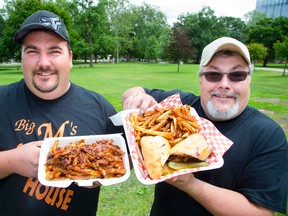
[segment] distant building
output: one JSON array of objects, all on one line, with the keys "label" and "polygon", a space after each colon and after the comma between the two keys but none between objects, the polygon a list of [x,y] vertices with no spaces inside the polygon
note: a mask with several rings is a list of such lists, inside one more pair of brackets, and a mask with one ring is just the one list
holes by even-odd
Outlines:
[{"label": "distant building", "polygon": [[284,17],[288,17],[288,0],[257,0],[256,5],[256,11],[260,12],[265,13],[267,17],[271,18]]}]

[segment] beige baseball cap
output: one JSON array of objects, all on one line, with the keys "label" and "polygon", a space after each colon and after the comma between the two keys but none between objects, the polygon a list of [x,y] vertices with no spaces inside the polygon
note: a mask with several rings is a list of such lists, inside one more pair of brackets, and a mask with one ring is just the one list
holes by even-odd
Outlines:
[{"label": "beige baseball cap", "polygon": [[247,62],[249,65],[250,63],[250,55],[248,50],[246,46],[241,42],[233,38],[229,37],[222,37],[220,38],[215,40],[209,44],[203,49],[200,64],[200,70],[201,68],[201,67],[207,65],[214,55],[217,52],[221,50],[229,50],[234,51],[240,53]]}]

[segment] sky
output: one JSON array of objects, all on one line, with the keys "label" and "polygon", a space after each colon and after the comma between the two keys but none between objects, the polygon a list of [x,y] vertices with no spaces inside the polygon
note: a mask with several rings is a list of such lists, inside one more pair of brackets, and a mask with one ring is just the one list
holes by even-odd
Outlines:
[{"label": "sky", "polygon": [[192,13],[197,13],[201,10],[203,6],[208,6],[215,11],[215,15],[219,17],[220,16],[229,16],[243,19],[245,14],[256,9],[256,0],[170,0],[172,1],[166,0],[129,0],[129,2],[136,5],[140,5],[144,2],[151,5],[161,8],[159,9],[166,15],[168,23],[171,25],[177,21],[177,17],[181,14]]},{"label": "sky", "polygon": [[[244,15],[249,12],[255,10],[256,6],[256,0],[129,0],[130,3],[140,6],[144,2],[150,5],[156,6],[166,15],[168,23],[171,25],[177,21],[177,17],[181,14],[192,13],[196,13],[200,11],[203,6],[208,6],[215,11],[215,15],[219,17],[220,16],[230,16],[238,18],[244,18]],[[4,0],[0,0],[0,8],[2,8]]]}]

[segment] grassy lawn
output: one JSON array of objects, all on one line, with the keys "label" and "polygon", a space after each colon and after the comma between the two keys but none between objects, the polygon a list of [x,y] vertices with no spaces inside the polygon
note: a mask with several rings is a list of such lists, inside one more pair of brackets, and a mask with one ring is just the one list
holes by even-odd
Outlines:
[{"label": "grassy lawn", "polygon": [[[167,64],[168,65],[159,64],[137,63],[122,63],[118,64],[96,64],[93,69],[86,65],[75,64],[71,74],[71,81],[88,89],[98,92],[107,98],[115,107],[119,111],[122,109],[121,104],[121,94],[128,88],[134,86],[142,86],[154,88],[160,88],[168,90],[175,89],[180,89],[184,91],[190,91],[199,94],[198,71],[199,65],[180,65],[180,72],[177,72],[177,65]],[[150,208],[153,198],[153,186],[146,186],[138,182],[132,170],[131,176],[126,182],[108,187],[102,187],[101,192],[99,205],[98,216],[127,216],[142,216],[149,215]],[[284,77],[281,72],[274,72],[263,70],[256,70],[252,76],[251,91],[251,98],[248,104],[262,111],[272,118],[282,126],[285,131],[287,138],[288,136],[288,73]],[[8,84],[17,81],[22,78],[21,70],[16,68],[16,66],[0,66],[0,85]]]}]

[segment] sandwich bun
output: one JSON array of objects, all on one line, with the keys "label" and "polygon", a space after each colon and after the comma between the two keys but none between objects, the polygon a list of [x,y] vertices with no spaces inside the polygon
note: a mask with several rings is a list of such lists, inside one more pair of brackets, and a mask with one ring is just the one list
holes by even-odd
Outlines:
[{"label": "sandwich bun", "polygon": [[196,133],[191,135],[190,135],[185,139],[177,144],[171,149],[171,153],[169,158],[168,160],[170,161],[182,163],[205,161],[207,158],[211,153],[211,149],[202,134]]},{"label": "sandwich bun", "polygon": [[164,165],[169,157],[171,152],[171,148],[169,143],[168,140],[163,137],[159,136],[143,136],[140,141],[140,144],[143,157],[144,161],[144,165],[149,175],[152,179],[158,179],[162,176],[163,172],[163,169]]}]

